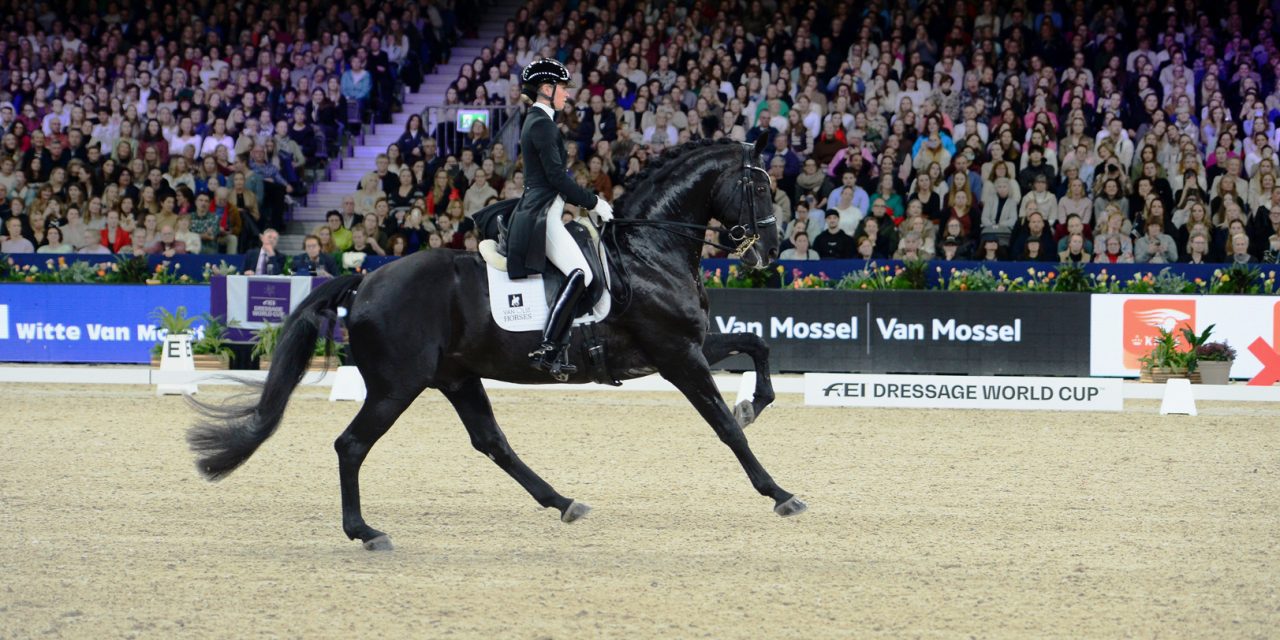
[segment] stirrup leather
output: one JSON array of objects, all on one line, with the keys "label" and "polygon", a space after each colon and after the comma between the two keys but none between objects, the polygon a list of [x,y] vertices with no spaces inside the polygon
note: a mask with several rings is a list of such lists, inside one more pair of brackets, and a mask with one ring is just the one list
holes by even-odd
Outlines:
[{"label": "stirrup leather", "polygon": [[543,332],[541,343],[529,356],[534,365],[549,372],[557,380],[563,382],[568,380],[569,375],[577,372],[577,367],[569,363],[568,345],[570,341],[574,311],[586,289],[584,272],[576,269],[569,274],[550,311],[547,324]]}]

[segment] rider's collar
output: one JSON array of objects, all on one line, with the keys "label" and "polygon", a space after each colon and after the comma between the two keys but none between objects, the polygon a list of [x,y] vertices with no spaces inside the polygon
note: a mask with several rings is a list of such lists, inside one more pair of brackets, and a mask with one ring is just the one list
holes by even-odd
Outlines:
[{"label": "rider's collar", "polygon": [[539,108],[545,112],[550,118],[554,119],[555,112],[550,106],[540,102],[535,102],[532,106]]}]

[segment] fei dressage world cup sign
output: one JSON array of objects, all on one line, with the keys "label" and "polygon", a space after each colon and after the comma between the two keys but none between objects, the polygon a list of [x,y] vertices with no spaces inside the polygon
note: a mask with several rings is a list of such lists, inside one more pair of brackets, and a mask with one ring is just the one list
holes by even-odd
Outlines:
[{"label": "fei dressage world cup sign", "polygon": [[804,378],[805,405],[821,406],[1035,410],[1076,411],[1121,411],[1123,407],[1122,379],[1038,377],[878,375],[809,373]]}]

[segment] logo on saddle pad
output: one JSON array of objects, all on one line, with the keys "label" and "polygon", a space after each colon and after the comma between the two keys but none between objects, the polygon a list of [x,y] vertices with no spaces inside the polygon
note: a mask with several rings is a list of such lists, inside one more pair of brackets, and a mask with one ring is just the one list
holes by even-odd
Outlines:
[{"label": "logo on saddle pad", "polygon": [[508,297],[508,308],[517,308],[523,306],[523,294],[509,294]]}]

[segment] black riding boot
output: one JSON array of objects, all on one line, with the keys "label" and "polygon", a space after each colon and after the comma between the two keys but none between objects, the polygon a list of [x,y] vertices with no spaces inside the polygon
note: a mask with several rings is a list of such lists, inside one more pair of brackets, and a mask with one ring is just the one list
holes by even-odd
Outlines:
[{"label": "black riding boot", "polygon": [[568,275],[552,307],[547,324],[543,332],[541,346],[529,354],[530,359],[539,367],[548,371],[558,380],[565,381],[571,373],[576,373],[576,367],[569,363],[565,349],[569,344],[575,309],[586,289],[585,276],[582,270],[576,269]]}]

